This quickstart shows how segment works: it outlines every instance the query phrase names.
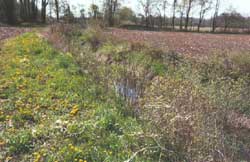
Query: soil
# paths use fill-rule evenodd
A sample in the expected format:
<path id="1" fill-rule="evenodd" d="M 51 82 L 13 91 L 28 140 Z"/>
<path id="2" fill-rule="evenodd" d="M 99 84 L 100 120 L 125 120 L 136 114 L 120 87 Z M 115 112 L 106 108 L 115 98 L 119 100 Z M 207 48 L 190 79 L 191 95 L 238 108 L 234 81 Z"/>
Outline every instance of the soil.
<path id="1" fill-rule="evenodd" d="M 26 28 L 10 27 L 0 27 L 0 41 L 7 39 L 11 37 L 13 37 L 28 31 L 28 29 Z"/>
<path id="2" fill-rule="evenodd" d="M 199 56 L 197 57 L 207 56 L 211 54 L 224 53 L 235 53 L 242 52 L 246 53 L 246 52 L 250 51 L 250 35 L 236 34 L 218 34 L 200 33 L 178 32 L 160 32 L 144 31 L 130 30 L 122 29 L 112 28 L 106 32 L 118 39 L 130 41 L 135 42 L 143 42 L 151 46 L 165 50 L 169 50 L 173 51 L 189 56 Z"/>

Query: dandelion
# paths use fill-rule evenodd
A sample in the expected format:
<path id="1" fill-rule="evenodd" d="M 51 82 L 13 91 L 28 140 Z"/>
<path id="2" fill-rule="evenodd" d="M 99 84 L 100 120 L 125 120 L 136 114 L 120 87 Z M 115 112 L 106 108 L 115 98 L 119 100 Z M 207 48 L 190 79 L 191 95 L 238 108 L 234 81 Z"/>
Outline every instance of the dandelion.
<path id="1" fill-rule="evenodd" d="M 0 147 L 5 145 L 6 143 L 4 141 L 0 141 Z"/>
<path id="2" fill-rule="evenodd" d="M 34 162 L 39 162 L 41 158 L 41 157 L 40 153 L 36 152 L 34 154 L 35 157 Z"/>
<path id="3" fill-rule="evenodd" d="M 28 58 L 24 58 L 20 60 L 20 63 L 28 63 L 29 61 L 29 59 Z"/>
<path id="4" fill-rule="evenodd" d="M 9 156 L 6 158 L 6 160 L 7 162 L 11 160 L 12 159 L 14 158 Z"/>
<path id="5" fill-rule="evenodd" d="M 71 116 L 74 116 L 78 113 L 79 109 L 78 110 L 78 105 L 75 105 L 72 109 L 70 113 Z"/>

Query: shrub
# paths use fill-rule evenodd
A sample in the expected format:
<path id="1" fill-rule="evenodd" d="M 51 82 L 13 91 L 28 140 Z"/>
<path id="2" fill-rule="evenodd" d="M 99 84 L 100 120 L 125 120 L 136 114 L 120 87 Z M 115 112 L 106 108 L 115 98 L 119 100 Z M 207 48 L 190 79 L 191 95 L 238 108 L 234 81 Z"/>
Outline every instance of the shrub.
<path id="1" fill-rule="evenodd" d="M 97 29 L 88 28 L 88 29 L 84 31 L 83 36 L 81 38 L 82 44 L 89 43 L 91 45 L 92 49 L 92 50 L 96 51 L 103 41 L 104 37 L 100 29 L 97 28 Z"/>
<path id="2" fill-rule="evenodd" d="M 236 53 L 238 54 L 233 54 L 228 57 L 231 59 L 233 65 L 235 66 L 236 70 L 238 69 L 241 73 L 243 75 L 250 75 L 250 54 L 246 53 Z"/>
<path id="3" fill-rule="evenodd" d="M 223 134 L 222 129 L 223 125 L 219 124 L 223 118 L 221 115 L 220 110 L 215 107 L 207 100 L 207 96 L 197 87 L 190 82 L 183 80 L 169 79 L 162 77 L 158 77 L 153 80 L 151 87 L 146 88 L 145 95 L 141 101 L 141 118 L 151 123 L 154 127 L 148 127 L 147 131 L 151 134 L 157 134 L 156 140 L 158 140 L 160 144 L 171 149 L 175 154 L 179 160 L 177 161 L 209 161 L 210 159 L 217 160 L 223 157 L 216 158 L 216 150 L 225 151 L 221 146 L 223 142 L 220 136 Z M 167 152 L 162 160 L 173 159 Z"/>

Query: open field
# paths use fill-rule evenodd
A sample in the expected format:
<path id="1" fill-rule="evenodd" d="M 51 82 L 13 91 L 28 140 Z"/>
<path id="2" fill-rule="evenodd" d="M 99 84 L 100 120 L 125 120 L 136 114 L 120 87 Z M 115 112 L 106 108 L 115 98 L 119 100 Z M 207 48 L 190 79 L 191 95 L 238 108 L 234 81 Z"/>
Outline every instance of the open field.
<path id="1" fill-rule="evenodd" d="M 1 41 L 8 38 L 19 35 L 20 34 L 28 31 L 28 29 L 26 28 L 8 27 L 0 27 L 0 41 Z"/>
<path id="2" fill-rule="evenodd" d="M 239 52 L 246 52 L 250 50 L 250 35 L 216 34 L 206 34 L 196 33 L 174 32 L 158 32 L 140 31 L 120 29 L 112 29 L 107 32 L 109 33 L 117 38 L 124 40 L 138 42 L 143 42 L 153 46 L 157 48 L 160 48 L 164 50 L 172 50 L 177 52 L 181 54 L 192 56 L 206 56 L 216 52 L 228 52 L 232 53 Z"/>

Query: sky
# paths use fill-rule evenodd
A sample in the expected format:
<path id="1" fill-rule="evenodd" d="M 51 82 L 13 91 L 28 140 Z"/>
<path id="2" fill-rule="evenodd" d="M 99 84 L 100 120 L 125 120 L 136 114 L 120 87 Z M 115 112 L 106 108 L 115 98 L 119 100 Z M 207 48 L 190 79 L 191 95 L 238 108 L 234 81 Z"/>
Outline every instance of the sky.
<path id="1" fill-rule="evenodd" d="M 229 8 L 231 6 L 239 12 L 245 16 L 250 16 L 250 0 L 222 0 L 221 8 L 220 11 L 222 12 Z M 80 6 L 78 5 L 83 5 L 86 10 L 88 11 L 89 5 L 93 3 L 97 4 L 101 4 L 99 3 L 103 0 L 67 0 L 69 1 L 71 5 Z M 132 8 L 136 13 L 141 13 L 141 9 L 138 4 L 138 0 L 122 0 L 123 2 L 123 6 L 127 6 Z M 208 17 L 211 15 L 207 15 Z M 171 0 L 168 1 L 171 2 Z M 168 9 L 171 10 L 171 8 Z"/>

